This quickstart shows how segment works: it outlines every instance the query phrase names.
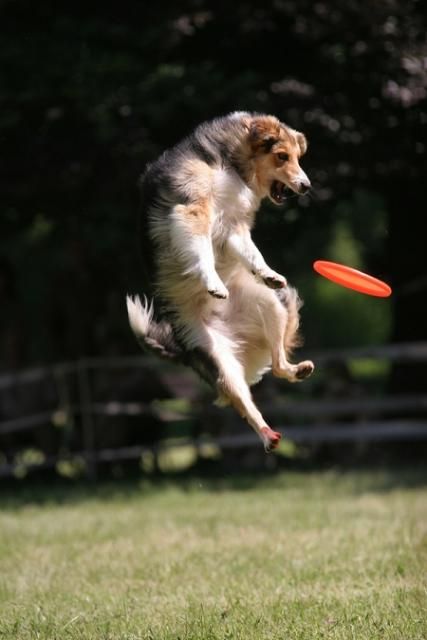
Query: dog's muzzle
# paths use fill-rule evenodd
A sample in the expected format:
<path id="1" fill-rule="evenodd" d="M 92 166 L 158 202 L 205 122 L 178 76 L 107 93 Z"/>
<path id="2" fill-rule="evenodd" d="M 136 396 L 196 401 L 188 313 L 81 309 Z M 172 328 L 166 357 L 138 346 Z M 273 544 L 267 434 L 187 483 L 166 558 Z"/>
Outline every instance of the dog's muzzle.
<path id="1" fill-rule="evenodd" d="M 309 180 L 308 179 L 305 181 L 300 183 L 298 193 L 302 195 L 307 194 L 311 187 L 311 184 Z"/>
<path id="2" fill-rule="evenodd" d="M 270 196 L 274 203 L 281 205 L 286 199 L 286 188 L 287 188 L 285 184 L 277 180 L 272 182 L 270 189 Z"/>
<path id="3" fill-rule="evenodd" d="M 288 189 L 299 195 L 303 195 L 307 194 L 311 187 L 311 184 L 308 178 L 306 178 L 298 182 L 293 183 L 292 186 L 277 180 L 273 181 L 270 188 L 270 198 L 274 203 L 279 205 L 283 204 L 287 197 L 286 193 Z"/>

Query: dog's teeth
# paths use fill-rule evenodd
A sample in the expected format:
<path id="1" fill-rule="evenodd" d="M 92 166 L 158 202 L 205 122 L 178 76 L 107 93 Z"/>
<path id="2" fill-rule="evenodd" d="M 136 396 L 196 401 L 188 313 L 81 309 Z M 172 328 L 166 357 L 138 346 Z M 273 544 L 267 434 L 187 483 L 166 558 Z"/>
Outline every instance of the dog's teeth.
<path id="1" fill-rule="evenodd" d="M 280 204 L 281 203 L 282 203 L 286 200 L 286 196 L 285 194 L 286 188 L 285 184 L 284 184 L 279 181 L 274 181 L 271 187 L 271 195 L 276 202 Z"/>

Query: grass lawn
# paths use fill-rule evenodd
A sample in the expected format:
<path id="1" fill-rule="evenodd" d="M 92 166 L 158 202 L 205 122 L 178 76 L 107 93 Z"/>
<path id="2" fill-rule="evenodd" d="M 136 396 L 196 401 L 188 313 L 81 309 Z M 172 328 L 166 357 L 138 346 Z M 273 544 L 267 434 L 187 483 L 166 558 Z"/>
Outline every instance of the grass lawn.
<path id="1" fill-rule="evenodd" d="M 211 480 L 197 479 L 168 483 L 105 484 L 97 487 L 29 488 L 0 498 L 0 639 L 168 639 L 173 640 L 286 639 L 426 640 L 427 629 L 427 472 L 365 472 L 355 473 L 316 472 Z"/>

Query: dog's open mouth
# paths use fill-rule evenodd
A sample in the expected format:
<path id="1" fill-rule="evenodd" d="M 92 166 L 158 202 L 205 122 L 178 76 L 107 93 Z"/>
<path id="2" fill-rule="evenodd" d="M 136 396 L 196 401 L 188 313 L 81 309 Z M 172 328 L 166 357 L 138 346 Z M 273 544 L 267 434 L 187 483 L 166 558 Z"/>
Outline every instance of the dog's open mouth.
<path id="1" fill-rule="evenodd" d="M 270 190 L 270 196 L 274 203 L 281 205 L 286 199 L 286 190 L 287 188 L 285 184 L 277 180 L 274 180 L 271 185 Z"/>

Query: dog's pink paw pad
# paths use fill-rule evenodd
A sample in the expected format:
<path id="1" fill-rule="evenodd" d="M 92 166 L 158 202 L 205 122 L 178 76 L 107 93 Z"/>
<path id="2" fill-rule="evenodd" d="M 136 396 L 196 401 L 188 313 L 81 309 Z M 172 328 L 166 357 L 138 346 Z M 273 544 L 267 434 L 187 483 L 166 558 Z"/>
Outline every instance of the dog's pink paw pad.
<path id="1" fill-rule="evenodd" d="M 262 435 L 264 443 L 265 452 L 269 452 L 273 450 L 278 446 L 281 439 L 281 434 L 272 430 L 268 427 L 264 427 L 262 430 Z"/>

